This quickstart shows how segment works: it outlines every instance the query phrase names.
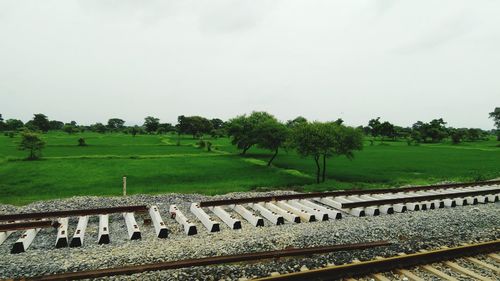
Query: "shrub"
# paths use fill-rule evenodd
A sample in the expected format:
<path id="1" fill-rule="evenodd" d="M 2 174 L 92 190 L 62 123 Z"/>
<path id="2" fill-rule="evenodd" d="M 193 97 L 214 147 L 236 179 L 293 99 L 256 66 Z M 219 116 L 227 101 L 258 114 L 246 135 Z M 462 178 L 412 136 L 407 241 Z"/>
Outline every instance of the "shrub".
<path id="1" fill-rule="evenodd" d="M 19 145 L 19 149 L 22 150 L 29 150 L 30 152 L 29 157 L 28 155 L 27 160 L 35 160 L 40 158 L 41 156 L 41 151 L 44 147 L 45 146 L 45 142 L 36 134 L 32 132 L 24 132 L 22 135 L 22 139 Z"/>
<path id="2" fill-rule="evenodd" d="M 202 149 L 206 147 L 206 145 L 205 141 L 201 140 L 200 139 L 197 143 L 198 148 L 202 148 Z"/>
<path id="3" fill-rule="evenodd" d="M 78 146 L 86 146 L 87 145 L 84 138 L 79 138 L 78 141 Z"/>

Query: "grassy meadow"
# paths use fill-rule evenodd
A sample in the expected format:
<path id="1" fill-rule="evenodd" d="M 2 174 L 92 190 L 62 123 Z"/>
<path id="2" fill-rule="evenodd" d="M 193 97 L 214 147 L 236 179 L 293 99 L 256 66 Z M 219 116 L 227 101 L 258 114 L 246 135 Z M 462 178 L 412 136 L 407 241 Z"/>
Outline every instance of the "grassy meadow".
<path id="1" fill-rule="evenodd" d="M 189 136 L 182 136 L 180 146 L 176 145 L 177 135 L 130 135 L 118 133 L 101 134 L 89 132 L 71 135 L 61 132 L 50 132 L 42 136 L 46 143 L 42 161 L 24 161 L 27 152 L 16 149 L 21 136 L 12 137 L 0 136 L 0 203 L 22 205 L 38 200 L 84 195 L 97 195 L 108 196 L 121 194 L 121 179 L 126 174 L 128 194 L 173 192 L 217 194 L 239 191 L 291 188 L 307 191 L 346 188 L 370 188 L 414 184 L 423 184 L 444 181 L 467 181 L 482 180 L 500 177 L 500 148 L 497 141 L 493 140 L 455 145 L 446 143 L 409 146 L 404 142 L 377 142 L 371 147 L 367 141 L 363 150 L 356 153 L 353 162 L 343 157 L 328 159 L 328 181 L 318 185 L 314 183 L 315 166 L 312 159 L 299 157 L 295 152 L 281 151 L 270 168 L 265 165 L 272 152 L 254 148 L 250 149 L 247 156 L 241 156 L 227 138 L 209 139 L 213 144 L 214 151 L 210 152 L 196 147 L 196 141 Z M 88 146 L 82 147 L 76 146 L 80 137 L 85 139 Z"/>

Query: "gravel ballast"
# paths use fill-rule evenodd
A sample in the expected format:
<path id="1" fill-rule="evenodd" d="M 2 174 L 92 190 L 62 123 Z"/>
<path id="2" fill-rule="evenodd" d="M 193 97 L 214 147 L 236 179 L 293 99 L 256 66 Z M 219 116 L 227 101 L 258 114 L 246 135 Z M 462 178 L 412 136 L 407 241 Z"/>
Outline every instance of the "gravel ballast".
<path id="1" fill-rule="evenodd" d="M 30 212 L 145 204 L 157 205 L 170 233 L 167 239 L 156 239 L 153 225 L 143 225 L 143 215 L 135 215 L 142 234 L 142 240 L 129 241 L 122 214 L 110 215 L 110 231 L 111 245 L 97 245 L 98 217 L 90 217 L 83 247 L 55 249 L 56 229 L 42 229 L 26 253 L 10 254 L 10 249 L 22 232 L 13 233 L 0 247 L 0 278 L 10 278 L 103 268 L 223 255 L 283 249 L 289 247 L 307 247 L 386 240 L 394 243 L 390 246 L 358 251 L 338 252 L 307 257 L 272 260 L 257 263 L 235 264 L 141 273 L 133 275 L 102 278 L 108 280 L 228 280 L 266 276 L 274 272 L 283 273 L 297 271 L 304 266 L 311 269 L 331 264 L 340 264 L 356 259 L 365 260 L 380 256 L 390 256 L 402 252 L 412 253 L 418 250 L 500 239 L 500 203 L 492 203 L 468 206 L 358 218 L 346 215 L 340 220 L 272 226 L 266 221 L 265 227 L 254 227 L 242 219 L 242 230 L 232 230 L 221 222 L 221 232 L 209 233 L 189 210 L 190 202 L 243 197 L 287 194 L 292 192 L 278 191 L 262 193 L 237 193 L 211 197 L 193 194 L 138 195 L 123 197 L 75 197 L 69 199 L 37 202 L 23 207 L 0 205 L 0 213 Z M 198 235 L 186 236 L 181 226 L 168 215 L 169 204 L 176 204 L 187 217 L 198 226 Z M 76 227 L 77 218 L 71 218 L 68 230 L 70 239 Z M 207 213 L 215 217 L 211 212 L 205 209 Z M 236 212 L 230 212 L 237 217 Z"/>

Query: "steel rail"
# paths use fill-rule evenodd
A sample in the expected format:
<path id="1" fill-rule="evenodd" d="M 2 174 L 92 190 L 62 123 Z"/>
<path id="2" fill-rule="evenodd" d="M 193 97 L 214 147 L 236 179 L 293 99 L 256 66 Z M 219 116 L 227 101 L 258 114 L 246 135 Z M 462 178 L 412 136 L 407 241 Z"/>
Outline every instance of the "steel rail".
<path id="1" fill-rule="evenodd" d="M 391 243 L 387 241 L 375 241 L 375 242 L 348 244 L 307 248 L 292 248 L 281 250 L 222 256 L 208 257 L 197 259 L 191 259 L 140 265 L 136 265 L 114 268 L 101 269 L 75 272 L 62 273 L 58 274 L 19 278 L 10 280 L 72 280 L 94 278 L 109 276 L 124 275 L 128 275 L 145 272 L 200 266 L 214 265 L 240 262 L 255 261 L 267 259 L 273 259 L 287 257 L 312 255 L 339 251 L 354 250 L 359 250 L 376 247 L 390 245 Z"/>
<path id="2" fill-rule="evenodd" d="M 110 207 L 104 208 L 84 209 L 70 210 L 58 211 L 46 212 L 26 213 L 8 214 L 0 215 L 0 221 L 11 221 L 28 220 L 32 220 L 50 218 L 57 218 L 73 216 L 79 216 L 94 215 L 115 213 L 126 212 L 147 212 L 147 206 L 143 205 L 136 205 L 134 206 L 128 206 Z"/>
<path id="3" fill-rule="evenodd" d="M 302 272 L 297 272 L 255 279 L 261 281 L 278 281 L 285 280 L 289 281 L 298 280 L 335 280 L 343 278 L 367 276 L 368 274 L 391 271 L 395 269 L 406 268 L 424 264 L 428 264 L 453 259 L 480 254 L 494 252 L 500 250 L 500 239 L 494 241 L 486 242 L 470 245 L 435 250 L 385 258 L 359 262 L 310 270 Z"/>
<path id="4" fill-rule="evenodd" d="M 369 194 L 392 193 L 403 192 L 418 191 L 438 189 L 448 189 L 461 187 L 474 186 L 495 185 L 500 184 L 500 180 L 495 180 L 491 181 L 473 182 L 435 185 L 418 186 L 397 188 L 373 189 L 359 190 L 359 189 L 340 191 L 306 193 L 286 195 L 253 197 L 247 198 L 228 199 L 205 201 L 199 203 L 199 207 L 205 207 L 226 205 L 251 203 L 276 201 L 285 200 L 304 199 L 308 198 L 327 197 L 343 196 L 363 194 Z"/>
<path id="5" fill-rule="evenodd" d="M 32 221 L 15 223 L 1 224 L 0 225 L 0 232 L 19 230 L 31 229 L 42 228 L 48 228 L 52 227 L 56 228 L 60 225 L 57 221 L 53 221 L 47 220 L 45 221 Z"/>
<path id="6" fill-rule="evenodd" d="M 486 195 L 500 193 L 500 187 L 499 189 L 485 190 L 451 193 L 446 194 L 424 195 L 417 195 L 413 197 L 409 197 L 386 199 L 354 202 L 350 203 L 342 203 L 342 208 L 352 208 L 392 204 L 402 203 L 417 202 L 434 200 L 445 199 L 474 196 Z"/>

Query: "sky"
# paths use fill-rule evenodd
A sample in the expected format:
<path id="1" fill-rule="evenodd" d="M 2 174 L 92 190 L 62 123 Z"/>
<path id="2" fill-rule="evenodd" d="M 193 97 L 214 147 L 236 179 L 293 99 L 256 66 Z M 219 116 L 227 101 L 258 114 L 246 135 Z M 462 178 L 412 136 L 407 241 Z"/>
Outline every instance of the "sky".
<path id="1" fill-rule="evenodd" d="M 284 121 L 300 115 L 310 120 L 326 121 L 341 118 L 349 125 L 366 125 L 369 119 L 376 117 L 404 126 L 410 126 L 418 120 L 425 121 L 442 117 L 452 127 L 494 128 L 487 114 L 500 104 L 500 1 L 492 0 L 399 0 L 314 0 L 225 0 L 196 1 L 192 0 L 68 0 L 50 1 L 0 0 L 0 112 L 4 119 L 17 118 L 26 121 L 32 118 L 33 113 L 45 113 L 49 118 L 67 122 L 74 120 L 81 124 L 104 122 L 113 117 L 125 119 L 128 125 L 141 124 L 145 116 L 156 116 L 163 122 L 176 122 L 178 115 L 198 115 L 225 120 L 252 111 L 267 111 Z"/>

